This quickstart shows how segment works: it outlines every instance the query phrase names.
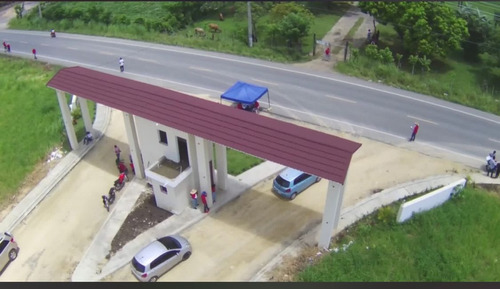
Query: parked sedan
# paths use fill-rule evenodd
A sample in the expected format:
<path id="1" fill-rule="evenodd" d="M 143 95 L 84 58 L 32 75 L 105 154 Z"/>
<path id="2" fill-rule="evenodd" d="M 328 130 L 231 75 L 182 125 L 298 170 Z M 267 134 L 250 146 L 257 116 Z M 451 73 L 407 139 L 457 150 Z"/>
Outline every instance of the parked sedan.
<path id="1" fill-rule="evenodd" d="M 131 262 L 131 270 L 134 276 L 140 281 L 156 282 L 158 278 L 179 263 L 186 260 L 190 257 L 192 251 L 190 243 L 184 237 L 177 235 L 172 235 L 157 239 L 144 248 L 134 256 Z"/>
<path id="2" fill-rule="evenodd" d="M 273 184 L 273 192 L 277 194 L 282 197 L 292 200 L 299 194 L 313 184 L 320 181 L 321 179 L 320 177 L 314 176 L 292 168 L 286 168 L 274 179 Z"/>
<path id="3" fill-rule="evenodd" d="M 14 239 L 14 238 L 10 233 L 6 232 L 0 235 L 0 272 L 4 272 L 3 271 L 9 263 L 17 258 L 18 253 L 19 249 L 17 244 Z"/>

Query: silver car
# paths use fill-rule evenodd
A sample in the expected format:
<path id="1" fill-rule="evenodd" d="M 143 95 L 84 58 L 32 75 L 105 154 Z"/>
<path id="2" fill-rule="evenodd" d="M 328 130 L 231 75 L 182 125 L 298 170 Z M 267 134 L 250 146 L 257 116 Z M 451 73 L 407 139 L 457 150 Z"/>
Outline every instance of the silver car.
<path id="1" fill-rule="evenodd" d="M 17 258 L 18 252 L 19 250 L 18 245 L 15 241 L 13 236 L 9 233 L 8 232 L 4 232 L 4 233 L 0 235 L 0 273 L 3 273 L 4 270 L 9 263 Z"/>
<path id="2" fill-rule="evenodd" d="M 156 282 L 160 276 L 182 261 L 186 260 L 190 257 L 192 250 L 190 243 L 184 237 L 177 235 L 172 235 L 157 239 L 144 248 L 134 256 L 131 262 L 131 270 L 134 276 L 140 281 Z"/>

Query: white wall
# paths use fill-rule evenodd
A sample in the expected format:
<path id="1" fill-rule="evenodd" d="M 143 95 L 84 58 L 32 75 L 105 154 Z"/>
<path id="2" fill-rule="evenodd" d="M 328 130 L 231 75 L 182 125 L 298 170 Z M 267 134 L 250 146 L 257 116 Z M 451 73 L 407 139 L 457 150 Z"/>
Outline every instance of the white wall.
<path id="1" fill-rule="evenodd" d="M 189 146 L 188 134 L 184 132 L 158 124 L 137 116 L 135 116 L 135 120 L 136 124 L 138 137 L 145 168 L 148 168 L 164 156 L 169 159 L 175 162 L 179 162 L 179 152 L 177 140 L 177 136 L 187 140 Z M 158 130 L 166 131 L 168 144 L 160 143 Z"/>
<path id="2" fill-rule="evenodd" d="M 400 223 L 405 221 L 411 218 L 414 214 L 422 212 L 427 211 L 440 205 L 447 201 L 451 196 L 466 185 L 466 179 L 462 179 L 441 188 L 433 191 L 418 198 L 412 200 L 401 205 L 397 217 L 397 222 Z"/>
<path id="3" fill-rule="evenodd" d="M 189 206 L 190 196 L 189 194 L 190 190 L 194 188 L 192 169 L 190 168 L 181 173 L 175 180 L 168 179 L 151 171 L 146 170 L 146 175 L 151 181 L 157 207 L 166 210 L 175 214 L 180 214 L 185 208 Z M 160 186 L 166 187 L 167 191 L 166 193 L 161 190 Z"/>

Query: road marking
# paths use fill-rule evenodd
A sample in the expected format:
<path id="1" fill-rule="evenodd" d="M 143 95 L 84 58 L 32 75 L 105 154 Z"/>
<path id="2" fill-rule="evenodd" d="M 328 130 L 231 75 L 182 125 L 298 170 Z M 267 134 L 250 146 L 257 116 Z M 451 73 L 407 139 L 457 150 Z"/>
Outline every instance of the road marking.
<path id="1" fill-rule="evenodd" d="M 146 59 L 138 57 L 132 57 L 135 59 L 141 61 L 152 63 L 158 64 L 158 61 L 153 59 Z"/>
<path id="2" fill-rule="evenodd" d="M 212 70 L 205 68 L 193 66 L 189 66 L 189 69 L 199 70 L 200 71 L 213 72 Z"/>
<path id="3" fill-rule="evenodd" d="M 111 55 L 109 56 L 114 55 L 116 54 L 108 52 L 104 51 L 98 51 L 99 54 L 106 55 Z"/>
<path id="4" fill-rule="evenodd" d="M 66 49 L 75 50 L 79 50 L 79 48 L 73 47 L 66 47 Z"/>
<path id="5" fill-rule="evenodd" d="M 357 102 L 352 100 L 339 97 L 330 95 L 325 95 L 326 97 L 331 98 L 342 101 L 352 103 L 357 103 Z"/>
<path id="6" fill-rule="evenodd" d="M 271 82 L 269 82 L 253 78 L 250 79 L 257 82 L 260 82 L 266 84 L 275 86 L 279 86 L 279 84 Z"/>
<path id="7" fill-rule="evenodd" d="M 500 140 L 497 140 L 489 138 L 487 139 L 490 140 L 490 141 L 500 143 Z"/>
<path id="8" fill-rule="evenodd" d="M 424 122 L 430 123 L 436 125 L 438 125 L 438 123 L 428 120 L 424 119 L 409 115 L 406 116 L 409 118 L 410 118 L 418 120 Z"/>

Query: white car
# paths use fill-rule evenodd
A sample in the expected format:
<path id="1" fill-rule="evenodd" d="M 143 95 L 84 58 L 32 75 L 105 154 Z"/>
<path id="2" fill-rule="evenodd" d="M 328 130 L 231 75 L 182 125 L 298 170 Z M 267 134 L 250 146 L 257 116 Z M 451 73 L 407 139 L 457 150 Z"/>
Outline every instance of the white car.
<path id="1" fill-rule="evenodd" d="M 19 249 L 18 245 L 15 241 L 13 236 L 9 233 L 8 232 L 4 232 L 0 237 L 0 272 L 4 273 L 3 272 L 8 264 L 12 261 L 16 259 L 18 254 Z"/>
<path id="2" fill-rule="evenodd" d="M 186 260 L 190 257 L 192 251 L 190 243 L 185 238 L 178 235 L 172 235 L 157 239 L 144 248 L 134 256 L 131 262 L 131 270 L 134 276 L 140 281 L 156 282 L 158 278 L 179 263 Z"/>

